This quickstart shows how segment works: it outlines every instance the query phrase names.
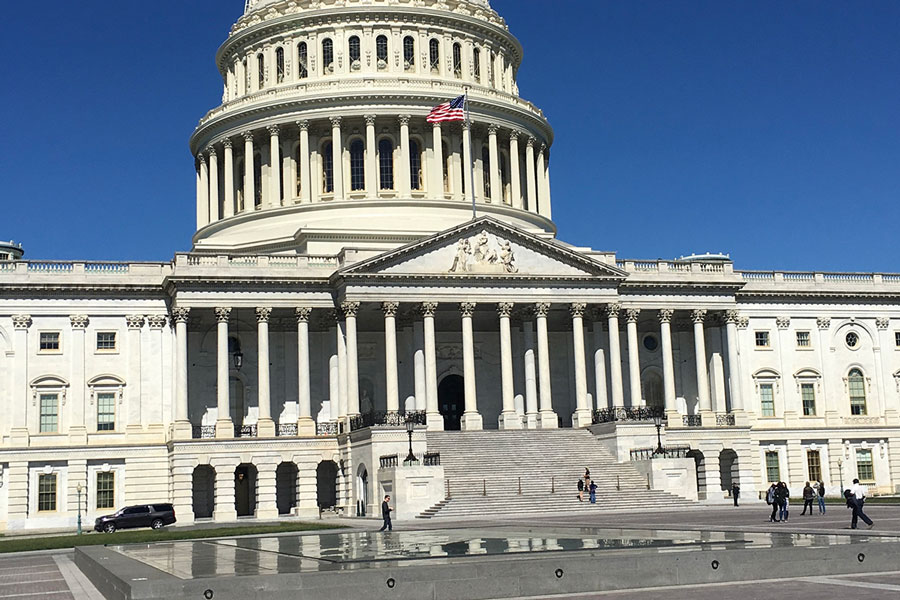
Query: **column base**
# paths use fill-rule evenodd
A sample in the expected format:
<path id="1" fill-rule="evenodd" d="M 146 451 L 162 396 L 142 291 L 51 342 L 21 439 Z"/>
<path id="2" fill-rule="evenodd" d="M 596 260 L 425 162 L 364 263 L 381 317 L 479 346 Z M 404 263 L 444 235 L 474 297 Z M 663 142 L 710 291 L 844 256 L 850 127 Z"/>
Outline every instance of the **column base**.
<path id="1" fill-rule="evenodd" d="M 702 427 L 716 427 L 716 413 L 709 411 L 700 411 L 699 415 L 701 418 Z"/>
<path id="2" fill-rule="evenodd" d="M 557 429 L 559 426 L 559 420 L 557 414 L 553 411 L 541 411 L 539 414 L 539 422 L 538 427 L 541 429 Z"/>
<path id="3" fill-rule="evenodd" d="M 75 445 L 87 445 L 87 430 L 85 426 L 70 426 L 68 434 L 70 444 Z"/>
<path id="4" fill-rule="evenodd" d="M 430 412 L 426 414 L 426 431 L 444 431 L 444 422 L 443 415 L 438 412 Z"/>
<path id="5" fill-rule="evenodd" d="M 682 427 L 683 425 L 682 415 L 677 410 L 671 409 L 667 409 L 665 413 L 667 421 L 666 428 L 675 428 Z"/>
<path id="6" fill-rule="evenodd" d="M 234 425 L 231 419 L 222 419 L 217 421 L 215 427 L 215 436 L 217 439 L 234 438 L 235 436 Z"/>
<path id="7" fill-rule="evenodd" d="M 276 506 L 265 507 L 259 506 L 255 512 L 255 518 L 260 519 L 273 520 L 277 519 L 279 515 L 278 510 Z"/>
<path id="8" fill-rule="evenodd" d="M 237 515 L 235 509 L 224 509 L 222 510 L 215 510 L 213 513 L 213 520 L 216 522 L 232 522 L 237 520 Z"/>
<path id="9" fill-rule="evenodd" d="M 262 418 L 258 420 L 257 427 L 257 437 L 262 438 L 271 438 L 276 437 L 276 425 L 273 419 L 269 418 Z"/>
<path id="10" fill-rule="evenodd" d="M 176 421 L 173 425 L 172 435 L 174 440 L 187 440 L 192 439 L 193 432 L 191 423 L 188 421 Z"/>
<path id="11" fill-rule="evenodd" d="M 12 446 L 29 446 L 29 430 L 25 428 L 13 428 L 10 433 L 10 442 Z"/>
<path id="12" fill-rule="evenodd" d="M 539 413 L 534 412 L 532 413 L 526 413 L 524 421 L 524 425 L 526 429 L 538 429 L 540 421 L 540 417 Z"/>
<path id="13" fill-rule="evenodd" d="M 593 424 L 591 411 L 587 409 L 580 409 L 573 412 L 572 418 L 573 428 L 587 427 Z"/>
<path id="14" fill-rule="evenodd" d="M 310 417 L 299 417 L 297 424 L 297 434 L 301 437 L 311 437 L 316 435 L 317 428 L 316 427 L 316 422 Z"/>
<path id="15" fill-rule="evenodd" d="M 462 417 L 461 422 L 461 430 L 466 431 L 483 430 L 483 419 L 479 412 L 465 412 Z"/>
<path id="16" fill-rule="evenodd" d="M 503 412 L 499 417 L 499 429 L 504 430 L 519 430 L 523 428 L 521 415 L 513 411 L 508 412 Z"/>

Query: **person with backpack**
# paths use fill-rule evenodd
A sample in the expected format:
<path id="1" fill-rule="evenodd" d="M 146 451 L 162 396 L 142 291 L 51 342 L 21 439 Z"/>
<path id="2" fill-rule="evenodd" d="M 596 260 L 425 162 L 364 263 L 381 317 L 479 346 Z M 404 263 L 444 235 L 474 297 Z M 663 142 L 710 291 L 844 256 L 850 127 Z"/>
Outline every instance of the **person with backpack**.
<path id="1" fill-rule="evenodd" d="M 583 479 L 579 478 L 577 485 L 578 494 L 577 495 L 578 500 L 581 502 L 583 501 L 583 494 L 585 483 Z"/>
<path id="2" fill-rule="evenodd" d="M 778 509 L 778 506 L 775 501 L 775 491 L 777 487 L 775 483 L 772 483 L 768 489 L 766 493 L 766 500 L 767 504 L 771 506 L 772 510 L 770 518 L 770 522 L 776 522 L 776 518 Z"/>
<path id="3" fill-rule="evenodd" d="M 863 501 L 854 494 L 853 486 L 843 492 L 848 508 L 852 509 L 851 529 L 857 529 L 858 519 L 862 519 L 866 524 L 868 529 L 872 529 L 874 525 L 873 521 L 863 512 Z M 858 485 L 858 480 L 853 481 Z"/>
<path id="4" fill-rule="evenodd" d="M 786 522 L 789 516 L 789 487 L 783 482 L 779 482 L 775 491 L 775 499 L 778 509 L 778 520 Z"/>

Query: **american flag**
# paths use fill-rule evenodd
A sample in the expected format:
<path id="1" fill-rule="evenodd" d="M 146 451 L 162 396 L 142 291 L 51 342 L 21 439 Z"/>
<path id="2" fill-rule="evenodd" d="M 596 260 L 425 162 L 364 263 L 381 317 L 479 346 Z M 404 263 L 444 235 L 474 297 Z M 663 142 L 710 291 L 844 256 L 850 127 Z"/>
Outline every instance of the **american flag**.
<path id="1" fill-rule="evenodd" d="M 458 121 L 462 121 L 466 120 L 465 111 L 466 96 L 462 95 L 450 101 L 439 105 L 433 108 L 425 120 L 430 123 L 434 123 Z"/>

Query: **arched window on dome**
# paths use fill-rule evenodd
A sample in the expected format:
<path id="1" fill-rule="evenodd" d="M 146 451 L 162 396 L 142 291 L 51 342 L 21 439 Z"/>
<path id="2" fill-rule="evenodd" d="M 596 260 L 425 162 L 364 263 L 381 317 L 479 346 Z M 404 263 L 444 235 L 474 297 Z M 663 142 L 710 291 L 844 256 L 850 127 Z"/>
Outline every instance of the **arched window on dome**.
<path id="1" fill-rule="evenodd" d="M 384 35 L 379 35 L 376 39 L 376 52 L 377 66 L 378 70 L 386 70 L 388 65 L 388 38 Z"/>
<path id="2" fill-rule="evenodd" d="M 261 53 L 257 55 L 257 63 L 258 85 L 259 89 L 263 89 L 265 85 L 265 62 L 264 55 Z"/>
<path id="3" fill-rule="evenodd" d="M 333 146 L 331 142 L 326 142 L 322 147 L 322 151 L 321 155 L 322 161 L 322 169 L 323 193 L 334 193 L 334 187 L 333 153 Z"/>
<path id="4" fill-rule="evenodd" d="M 380 185 L 380 190 L 394 190 L 394 179 L 393 144 L 390 139 L 384 138 L 378 143 L 378 150 Z"/>
<path id="5" fill-rule="evenodd" d="M 423 188 L 422 165 L 422 161 L 420 145 L 418 141 L 411 139 L 409 152 L 410 164 L 410 186 L 413 191 L 421 191 Z"/>
<path id="6" fill-rule="evenodd" d="M 361 67 L 361 49 L 360 38 L 354 35 L 349 38 L 348 43 L 350 66 L 351 71 L 358 71 Z"/>
<path id="7" fill-rule="evenodd" d="M 364 145 L 361 139 L 356 139 L 350 145 L 350 159 L 351 191 L 359 191 L 365 189 L 365 166 Z"/>
<path id="8" fill-rule="evenodd" d="M 303 79 L 308 78 L 308 47 L 306 42 L 300 42 L 298 46 L 298 78 Z"/>
<path id="9" fill-rule="evenodd" d="M 276 49 L 276 83 L 283 83 L 285 75 L 285 67 L 284 50 L 281 46 Z"/>
<path id="10" fill-rule="evenodd" d="M 475 47 L 473 51 L 473 67 L 474 77 L 477 82 L 481 84 L 481 52 L 480 48 Z"/>
<path id="11" fill-rule="evenodd" d="M 245 210 L 244 195 L 244 165 L 243 158 L 240 158 L 235 161 L 234 167 L 235 177 L 235 196 L 236 212 L 242 212 Z"/>
<path id="12" fill-rule="evenodd" d="M 849 371 L 846 379 L 846 383 L 849 395 L 850 407 L 851 415 L 867 415 L 866 396 L 866 381 L 861 369 L 854 368 Z"/>
<path id="13" fill-rule="evenodd" d="M 460 43 L 453 43 L 453 64 L 454 76 L 459 80 L 462 76 L 462 51 Z"/>
<path id="14" fill-rule="evenodd" d="M 495 74 L 496 57 L 496 53 L 491 50 L 488 65 L 488 70 L 487 74 L 488 80 L 488 84 L 493 87 L 497 88 Z"/>
<path id="15" fill-rule="evenodd" d="M 436 74 L 440 72 L 440 43 L 436 38 L 432 38 L 429 43 L 430 51 L 430 68 L 432 73 Z"/>
<path id="16" fill-rule="evenodd" d="M 502 201 L 506 204 L 511 204 L 510 197 L 511 199 L 511 183 L 509 173 L 509 166 L 507 157 L 504 153 L 500 153 L 500 173 L 501 179 Z"/>
<path id="17" fill-rule="evenodd" d="M 484 188 L 484 200 L 487 201 L 491 198 L 491 169 L 489 148 L 486 146 L 482 146 L 482 168 Z"/>
<path id="18" fill-rule="evenodd" d="M 246 57 L 242 59 L 242 71 L 244 75 L 243 80 L 244 78 L 243 85 L 244 83 L 243 93 L 249 93 L 250 88 L 251 84 L 251 78 L 250 73 L 248 67 L 248 62 Z"/>
<path id="19" fill-rule="evenodd" d="M 333 41 L 329 38 L 325 38 L 322 43 L 322 58 L 323 74 L 327 75 L 334 72 L 334 54 Z"/>
<path id="20" fill-rule="evenodd" d="M 295 178 L 295 182 L 294 186 L 296 197 L 298 198 L 302 197 L 303 188 L 302 183 L 302 177 L 301 166 L 303 157 L 301 153 L 300 145 L 296 143 L 292 154 L 294 165 L 293 171 Z"/>
<path id="21" fill-rule="evenodd" d="M 260 209 L 262 205 L 262 156 L 258 153 L 254 155 L 254 205 L 255 209 Z"/>
<path id="22" fill-rule="evenodd" d="M 406 36 L 403 40 L 404 66 L 404 71 L 411 71 L 415 69 L 415 39 L 411 36 Z"/>
<path id="23" fill-rule="evenodd" d="M 451 180 L 452 158 L 450 150 L 450 141 L 445 139 L 442 144 L 443 162 L 443 189 L 444 193 L 451 193 Z"/>

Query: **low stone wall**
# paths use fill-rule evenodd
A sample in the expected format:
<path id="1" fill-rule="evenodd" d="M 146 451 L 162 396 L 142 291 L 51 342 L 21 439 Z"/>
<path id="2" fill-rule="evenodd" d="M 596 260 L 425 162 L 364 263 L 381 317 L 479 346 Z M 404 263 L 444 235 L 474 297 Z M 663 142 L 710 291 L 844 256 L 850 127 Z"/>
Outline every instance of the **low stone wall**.
<path id="1" fill-rule="evenodd" d="M 698 501 L 698 493 L 695 463 L 693 459 L 687 458 L 657 458 L 652 460 L 636 461 L 630 463 L 643 475 L 649 478 L 652 489 L 665 491 L 693 501 Z"/>

